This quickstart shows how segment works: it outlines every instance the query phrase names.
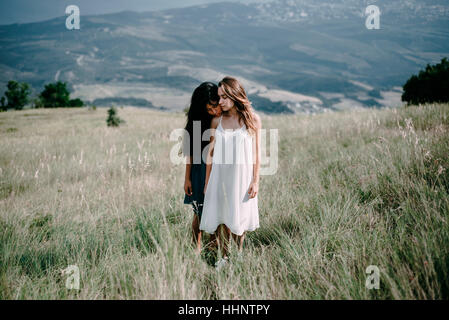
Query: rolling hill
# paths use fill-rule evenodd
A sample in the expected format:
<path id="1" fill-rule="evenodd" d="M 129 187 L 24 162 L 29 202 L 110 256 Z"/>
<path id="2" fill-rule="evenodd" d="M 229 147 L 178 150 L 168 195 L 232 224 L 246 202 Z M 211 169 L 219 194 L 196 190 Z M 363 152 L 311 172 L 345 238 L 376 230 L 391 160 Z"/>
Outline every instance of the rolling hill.
<path id="1" fill-rule="evenodd" d="M 309 0 L 281 0 L 249 4 L 233 3 L 220 3 L 176 9 L 140 13 L 128 11 L 112 14 L 92 16 L 81 16 L 81 29 L 69 31 L 65 26 L 66 16 L 37 23 L 4 25 L 0 27 L 0 87 L 4 88 L 8 80 L 28 81 L 38 93 L 47 82 L 59 80 L 68 82 L 74 95 L 92 103 L 118 103 L 138 101 L 138 105 L 173 110 L 181 110 L 188 105 L 191 92 L 201 81 L 218 81 L 225 75 L 233 75 L 242 80 L 257 110 L 270 113 L 318 112 L 350 108 L 392 106 L 400 104 L 401 87 L 409 77 L 429 63 L 437 62 L 444 56 L 449 56 L 449 6 L 443 1 L 429 1 L 401 0 L 390 3 L 377 2 L 381 11 L 380 30 L 366 30 L 364 11 L 369 2 L 352 0 L 322 1 L 318 4 Z"/>

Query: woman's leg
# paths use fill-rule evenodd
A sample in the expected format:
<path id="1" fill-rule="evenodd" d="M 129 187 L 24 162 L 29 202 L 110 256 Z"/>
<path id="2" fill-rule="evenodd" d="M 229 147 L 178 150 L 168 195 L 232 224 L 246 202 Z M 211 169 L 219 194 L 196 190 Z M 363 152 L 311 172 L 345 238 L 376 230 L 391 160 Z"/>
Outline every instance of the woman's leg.
<path id="1" fill-rule="evenodd" d="M 238 250 L 241 251 L 242 251 L 244 239 L 245 237 L 245 232 L 240 236 L 233 234 L 232 235 L 232 236 L 234 240 L 237 244 L 238 246 Z"/>
<path id="2" fill-rule="evenodd" d="M 230 241 L 231 235 L 235 242 L 237 243 L 239 252 L 240 251 L 242 251 L 244 239 L 246 234 L 245 232 L 240 236 L 233 234 L 230 230 L 226 225 L 223 224 L 218 227 L 218 242 L 221 248 L 223 257 L 227 257 L 229 253 Z"/>
<path id="3" fill-rule="evenodd" d="M 195 212 L 192 224 L 192 230 L 193 242 L 195 243 L 196 247 L 196 251 L 198 254 L 201 250 L 201 241 L 202 233 L 200 229 L 199 228 L 199 218 L 197 214 Z"/>
<path id="4" fill-rule="evenodd" d="M 218 241 L 220 248 L 221 246 L 222 257 L 224 258 L 228 257 L 230 241 L 231 232 L 229 228 L 225 225 L 223 224 L 218 227 Z"/>
<path id="5" fill-rule="evenodd" d="M 244 233 L 240 236 L 238 236 L 238 249 L 241 253 L 243 247 L 243 243 L 245 238 L 245 233 Z"/>
<path id="6" fill-rule="evenodd" d="M 207 249 L 210 251 L 212 251 L 218 248 L 218 239 L 217 234 L 218 232 L 216 231 L 215 233 L 211 234 L 209 238 L 209 242 L 207 244 Z"/>

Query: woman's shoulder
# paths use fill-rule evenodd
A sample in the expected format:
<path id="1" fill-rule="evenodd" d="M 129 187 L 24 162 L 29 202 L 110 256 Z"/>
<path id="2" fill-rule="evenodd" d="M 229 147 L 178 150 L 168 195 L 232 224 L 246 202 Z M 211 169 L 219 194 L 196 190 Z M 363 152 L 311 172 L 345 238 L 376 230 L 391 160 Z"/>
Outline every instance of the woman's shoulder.
<path id="1" fill-rule="evenodd" d="M 217 128 L 221 117 L 219 116 L 215 117 L 214 117 L 211 122 L 211 128 L 217 129 L 215 128 Z"/>

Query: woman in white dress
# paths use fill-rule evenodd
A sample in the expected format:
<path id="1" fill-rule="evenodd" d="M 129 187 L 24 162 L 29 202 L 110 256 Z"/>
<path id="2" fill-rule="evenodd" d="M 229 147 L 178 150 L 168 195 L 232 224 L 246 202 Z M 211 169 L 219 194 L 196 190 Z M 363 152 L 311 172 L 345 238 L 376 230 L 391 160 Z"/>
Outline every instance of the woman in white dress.
<path id="1" fill-rule="evenodd" d="M 211 142 L 207 153 L 206 168 L 205 195 L 200 229 L 210 233 L 218 233 L 217 238 L 222 249 L 222 259 L 219 263 L 227 262 L 230 238 L 231 232 L 234 239 L 238 244 L 239 252 L 242 248 L 245 232 L 254 230 L 259 227 L 258 200 L 260 161 L 260 139 L 261 121 L 259 116 L 254 112 L 243 87 L 238 80 L 227 76 L 219 84 L 218 92 L 219 96 L 219 104 L 222 110 L 222 116 L 213 118 L 211 125 Z"/>

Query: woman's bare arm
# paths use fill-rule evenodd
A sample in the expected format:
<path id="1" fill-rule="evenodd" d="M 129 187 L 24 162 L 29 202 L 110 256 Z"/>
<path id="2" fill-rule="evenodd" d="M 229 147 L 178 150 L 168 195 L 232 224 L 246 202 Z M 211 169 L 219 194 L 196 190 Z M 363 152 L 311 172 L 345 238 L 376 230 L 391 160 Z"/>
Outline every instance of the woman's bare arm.
<path id="1" fill-rule="evenodd" d="M 191 170 L 192 156 L 186 156 L 186 162 L 185 179 L 184 188 L 185 194 L 190 195 L 188 196 L 192 195 L 192 191 L 191 178 Z"/>
<path id="2" fill-rule="evenodd" d="M 208 152 L 207 154 L 206 167 L 206 177 L 205 182 L 204 193 L 206 193 L 206 191 L 209 179 L 212 166 L 212 161 L 213 153 L 215 142 L 215 131 L 218 126 L 219 122 L 219 117 L 216 117 L 212 119 L 211 126 L 211 134 Z"/>
<path id="3" fill-rule="evenodd" d="M 258 190 L 260 177 L 259 172 L 260 172 L 261 154 L 261 148 L 260 150 L 261 142 L 261 131 L 262 125 L 260 117 L 256 113 L 254 115 L 256 122 L 256 132 L 253 145 L 253 157 L 254 161 L 253 166 L 253 176 L 251 184 L 249 190 L 249 194 L 250 198 L 254 198 L 258 194 Z"/>

